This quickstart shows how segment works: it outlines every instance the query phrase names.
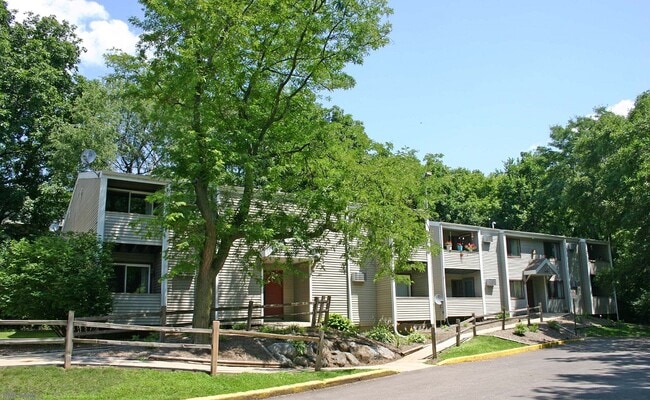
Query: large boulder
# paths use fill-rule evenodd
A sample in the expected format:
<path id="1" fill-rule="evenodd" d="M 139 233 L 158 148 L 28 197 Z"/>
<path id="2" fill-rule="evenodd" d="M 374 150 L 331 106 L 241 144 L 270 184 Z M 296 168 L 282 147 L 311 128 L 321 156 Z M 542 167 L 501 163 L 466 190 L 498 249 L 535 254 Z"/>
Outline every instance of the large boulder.
<path id="1" fill-rule="evenodd" d="M 367 345 L 356 345 L 352 353 L 357 359 L 363 363 L 368 363 L 379 356 L 379 352 Z"/>

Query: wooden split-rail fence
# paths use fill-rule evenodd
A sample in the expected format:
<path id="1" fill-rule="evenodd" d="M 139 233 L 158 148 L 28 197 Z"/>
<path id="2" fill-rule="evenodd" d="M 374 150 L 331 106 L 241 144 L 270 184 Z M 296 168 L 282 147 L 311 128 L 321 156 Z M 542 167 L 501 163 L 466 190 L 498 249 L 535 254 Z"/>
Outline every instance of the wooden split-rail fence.
<path id="1" fill-rule="evenodd" d="M 487 325 L 493 324 L 497 321 L 501 321 L 501 330 L 505 330 L 506 321 L 522 318 L 524 311 L 526 314 L 527 322 L 527 326 L 531 326 L 531 314 L 538 314 L 541 323 L 543 320 L 543 313 L 541 301 L 536 307 L 529 307 L 507 311 L 504 309 L 499 313 L 488 314 L 481 316 L 477 316 L 473 312 L 471 317 L 464 320 L 456 319 L 455 329 L 456 347 L 460 346 L 462 333 L 472 330 L 472 337 L 477 336 L 477 327 Z M 431 327 L 432 351 L 433 359 L 437 359 L 437 351 L 436 328 L 435 324 Z M 479 323 L 478 319 L 483 319 Z"/>

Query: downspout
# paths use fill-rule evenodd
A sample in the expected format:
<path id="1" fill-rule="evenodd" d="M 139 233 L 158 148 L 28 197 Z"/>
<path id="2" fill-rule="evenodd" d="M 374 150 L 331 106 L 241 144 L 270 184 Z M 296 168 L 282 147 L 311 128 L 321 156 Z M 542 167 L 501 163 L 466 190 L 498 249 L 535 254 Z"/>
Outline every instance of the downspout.
<path id="1" fill-rule="evenodd" d="M 350 264 L 349 251 L 349 239 L 347 234 L 344 234 L 344 240 L 345 262 L 346 284 L 347 306 L 347 318 L 353 322 L 352 307 L 352 293 L 351 286 L 350 267 L 349 262 Z M 361 323 L 361 321 L 358 322 Z"/>

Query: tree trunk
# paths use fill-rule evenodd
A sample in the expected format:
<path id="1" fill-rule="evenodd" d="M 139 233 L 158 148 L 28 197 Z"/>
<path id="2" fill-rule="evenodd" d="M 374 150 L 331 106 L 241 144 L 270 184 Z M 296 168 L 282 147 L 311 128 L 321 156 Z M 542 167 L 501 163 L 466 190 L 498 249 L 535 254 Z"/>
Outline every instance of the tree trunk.
<path id="1" fill-rule="evenodd" d="M 214 283 L 216 278 L 216 274 L 211 273 L 210 268 L 204 268 L 202 264 L 201 267 L 197 272 L 195 284 L 194 303 L 194 308 L 192 326 L 195 328 L 209 328 L 211 317 L 211 308 L 213 304 L 214 294 Z M 194 338 L 194 343 L 209 343 L 209 339 L 208 335 L 197 334 Z"/>

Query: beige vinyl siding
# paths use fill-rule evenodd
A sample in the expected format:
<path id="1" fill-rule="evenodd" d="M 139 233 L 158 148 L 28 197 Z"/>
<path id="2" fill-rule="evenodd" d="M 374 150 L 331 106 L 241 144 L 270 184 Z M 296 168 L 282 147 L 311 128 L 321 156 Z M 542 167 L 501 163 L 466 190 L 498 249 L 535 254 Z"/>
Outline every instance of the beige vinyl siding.
<path id="1" fill-rule="evenodd" d="M 483 295 L 485 300 L 486 312 L 488 314 L 497 313 L 501 311 L 501 289 L 499 277 L 499 270 L 497 250 L 498 248 L 498 235 L 492 234 L 481 243 L 482 250 L 481 255 L 483 263 Z M 489 279 L 494 279 L 497 283 L 493 286 L 487 286 L 485 282 Z"/>
<path id="2" fill-rule="evenodd" d="M 479 253 L 476 251 L 470 253 L 466 251 L 461 252 L 454 250 L 451 251 L 443 250 L 444 262 L 445 268 L 449 269 L 451 268 L 455 269 L 476 270 L 480 269 Z"/>
<path id="3" fill-rule="evenodd" d="M 146 313 L 156 313 L 160 312 L 160 294 L 122 293 L 113 293 L 113 307 L 112 314 Z M 141 317 L 115 318 L 110 320 L 116 323 L 126 323 L 144 325 L 160 325 L 160 316 L 154 316 L 152 317 Z"/>
<path id="4" fill-rule="evenodd" d="M 382 278 L 376 282 L 376 286 L 377 316 L 377 320 L 384 318 L 392 321 L 393 319 L 392 302 L 393 300 L 391 288 L 391 280 L 387 278 Z"/>
<path id="5" fill-rule="evenodd" d="M 312 274 L 312 297 L 321 296 L 331 296 L 330 313 L 335 313 L 343 315 L 347 315 L 347 281 L 345 265 L 345 246 L 342 244 L 338 244 L 339 237 L 330 233 L 321 245 L 325 246 L 328 250 L 316 264 Z"/>
<path id="6" fill-rule="evenodd" d="M 483 315 L 483 303 L 482 298 L 478 297 L 474 298 L 460 297 L 449 297 L 446 299 L 447 307 L 448 317 L 467 317 L 474 313 L 477 315 Z M 454 321 L 450 321 L 453 323 Z"/>
<path id="7" fill-rule="evenodd" d="M 429 310 L 429 301 L 428 297 L 397 297 L 396 299 L 397 321 L 427 321 L 430 319 Z"/>
<path id="8" fill-rule="evenodd" d="M 377 313 L 376 308 L 376 301 L 377 295 L 374 282 L 373 282 L 376 271 L 375 265 L 370 263 L 362 268 L 356 263 L 350 261 L 350 273 L 361 272 L 365 272 L 365 282 L 351 282 L 351 294 L 352 318 L 353 322 L 362 326 L 369 326 L 374 325 Z"/>
<path id="9" fill-rule="evenodd" d="M 218 307 L 248 307 L 249 301 L 253 301 L 256 305 L 262 304 L 262 284 L 260 279 L 254 279 L 246 272 L 244 267 L 241 263 L 238 251 L 243 251 L 240 242 L 236 242 L 217 278 L 218 285 L 217 296 Z M 219 319 L 241 318 L 246 318 L 248 313 L 246 308 L 240 310 L 226 311 L 221 311 L 217 314 Z M 262 317 L 262 309 L 254 309 L 254 316 Z M 251 271 L 251 273 L 261 277 L 259 271 Z"/>
<path id="10" fill-rule="evenodd" d="M 117 243 L 144 244 L 162 246 L 162 233 L 148 238 L 147 229 L 147 221 L 151 221 L 154 217 L 145 215 L 106 211 L 105 214 L 104 240 Z"/>
<path id="11" fill-rule="evenodd" d="M 96 177 L 92 178 L 79 178 L 76 182 L 71 201 L 65 216 L 65 220 L 62 232 L 96 232 L 99 212 L 99 193 L 100 179 Z"/>
<path id="12" fill-rule="evenodd" d="M 521 251 L 521 256 L 507 256 L 508 264 L 508 275 L 510 280 L 515 280 L 522 279 L 524 271 L 532 260 L 531 254 L 533 249 L 535 249 L 537 254 L 543 254 L 543 242 L 536 243 L 530 240 L 519 238 L 514 238 L 508 237 L 508 239 L 517 239 L 520 241 Z M 541 247 L 541 250 L 538 248 Z"/>
<path id="13" fill-rule="evenodd" d="M 194 298 L 194 277 L 185 275 L 186 276 L 177 276 L 168 280 L 167 307 L 167 311 L 193 310 Z M 182 314 L 170 315 L 166 318 L 169 324 L 189 324 L 192 320 L 192 313 L 188 314 Z"/>
<path id="14" fill-rule="evenodd" d="M 547 305 L 547 312 L 554 313 L 559 313 L 566 312 L 566 310 L 565 299 L 549 299 Z"/>

